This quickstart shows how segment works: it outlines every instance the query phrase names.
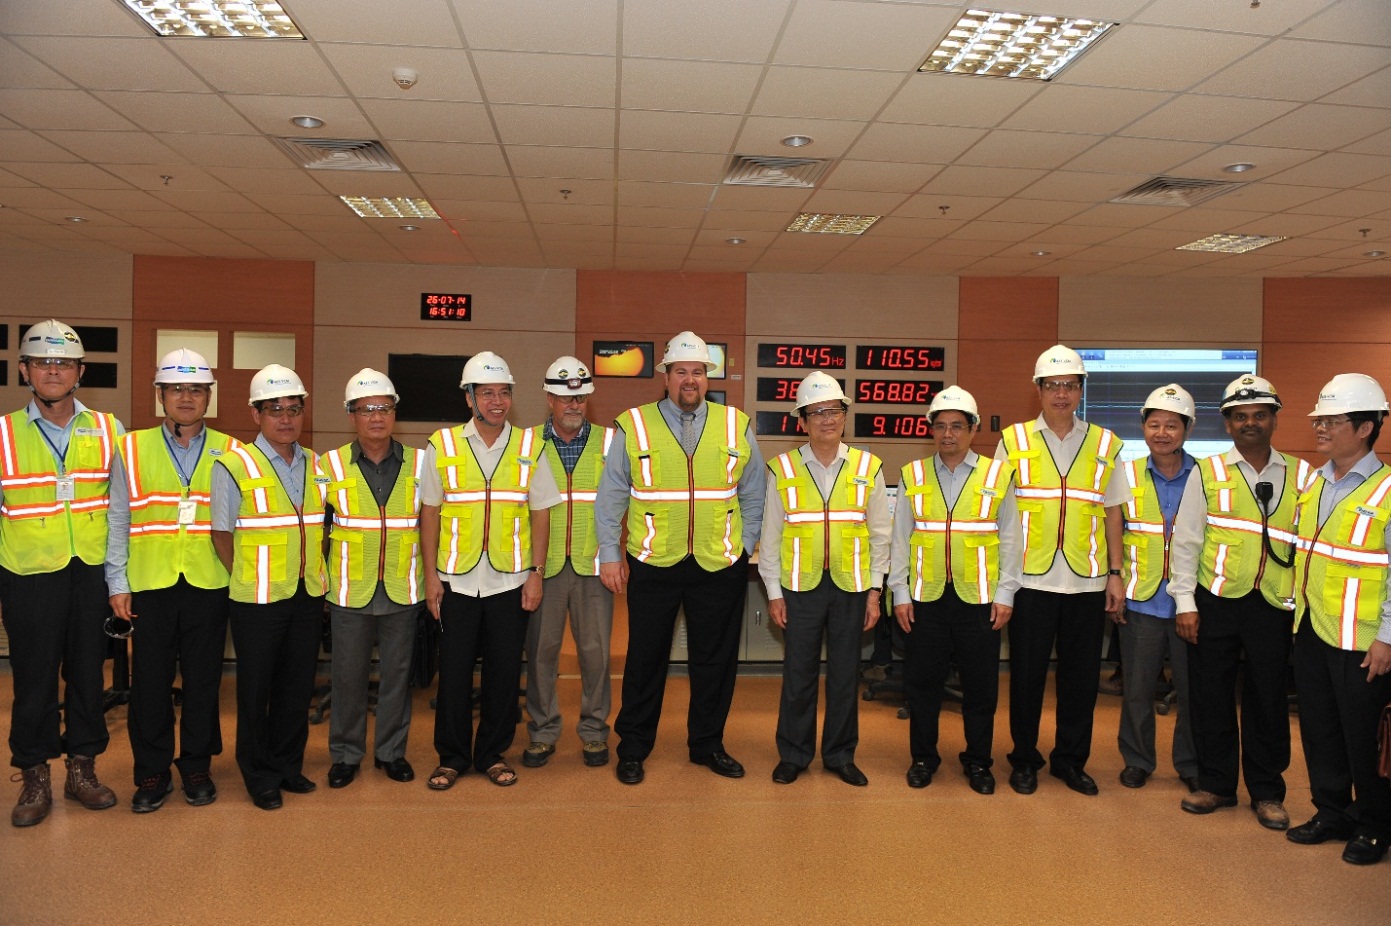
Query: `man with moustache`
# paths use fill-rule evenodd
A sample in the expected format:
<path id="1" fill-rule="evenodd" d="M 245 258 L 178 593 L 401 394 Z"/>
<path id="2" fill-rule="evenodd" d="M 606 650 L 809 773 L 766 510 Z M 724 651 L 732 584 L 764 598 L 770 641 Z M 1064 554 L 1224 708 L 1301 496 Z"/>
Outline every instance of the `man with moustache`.
<path id="1" fill-rule="evenodd" d="M 473 417 L 467 424 L 434 432 L 423 454 L 421 533 L 427 607 L 440 625 L 435 747 L 440 761 L 427 782 L 431 790 L 447 790 L 472 766 L 498 786 L 511 786 L 519 779 L 503 756 L 513 743 L 518 716 L 517 695 L 529 612 L 541 605 L 549 538 L 549 510 L 561 501 L 550 468 L 541 464 L 539 442 L 534 431 L 509 425 L 514 378 L 507 363 L 492 351 L 482 351 L 466 361 L 461 382 Z M 481 690 L 476 737 L 473 730 L 471 696 L 475 663 L 481 662 Z"/>
<path id="2" fill-rule="evenodd" d="M 379 659 L 373 761 L 392 781 L 413 781 L 414 770 L 405 756 L 411 716 L 410 671 L 423 592 L 424 569 L 419 530 L 422 453 L 393 439 L 399 395 L 389 377 L 366 367 L 350 378 L 345 388 L 345 408 L 357 437 L 350 444 L 323 454 L 319 464 L 327 478 L 327 504 L 330 511 L 330 540 L 326 565 L 332 640 L 329 788 L 344 788 L 353 781 L 366 754 L 366 733 L 372 650 L 375 642 Z"/>
<path id="3" fill-rule="evenodd" d="M 848 401 L 838 381 L 822 371 L 813 371 L 799 385 L 794 402 L 808 440 L 800 449 L 779 455 L 768 464 L 759 572 L 768 593 L 770 619 L 784 631 L 785 656 L 776 739 L 780 758 L 771 778 L 778 784 L 791 784 L 816 756 L 816 717 L 823 639 L 826 653 L 826 700 L 821 753 L 825 769 L 853 786 L 867 786 L 868 778 L 853 762 L 858 740 L 857 672 L 862 631 L 873 629 L 881 614 L 881 589 L 889 564 L 890 517 L 881 460 L 869 452 L 842 444 Z"/>
<path id="4" fill-rule="evenodd" d="M 621 783 L 638 784 L 645 778 L 644 763 L 654 746 L 668 672 L 672 637 L 678 611 L 685 607 L 691 696 L 687 723 L 689 760 L 727 778 L 743 777 L 744 767 L 725 751 L 723 736 L 736 678 L 738 648 L 748 579 L 747 556 L 759 538 L 764 502 L 763 462 L 748 416 L 735 408 L 705 401 L 708 371 L 715 368 L 705 341 L 686 330 L 668 341 L 661 364 L 667 393 L 663 400 L 626 411 L 616 421 L 624 436 L 623 451 L 608 454 L 596 508 L 601 580 L 616 595 L 628 590 L 629 644 L 622 691 L 622 707 L 614 727 L 620 738 L 616 776 Z M 625 514 L 628 531 L 627 559 L 620 561 L 620 534 Z"/>
<path id="5" fill-rule="evenodd" d="M 1181 800 L 1183 811 L 1204 815 L 1236 804 L 1239 767 L 1258 823 L 1269 829 L 1288 829 L 1283 773 L 1291 760 L 1286 674 L 1291 642 L 1296 503 L 1301 496 L 1319 477 L 1307 463 L 1271 448 L 1281 401 L 1272 383 L 1249 373 L 1228 384 L 1220 406 L 1234 449 L 1201 461 L 1186 486 L 1175 518 L 1171 546 L 1171 592 L 1176 604 L 1176 631 L 1188 644 L 1191 720 L 1199 771 L 1199 790 Z M 1236 694 L 1238 670 L 1242 670 L 1240 724 L 1238 729 Z"/>
<path id="6" fill-rule="evenodd" d="M 893 552 L 889 583 L 894 596 L 894 616 L 906 635 L 905 688 L 909 707 L 911 764 L 906 776 L 910 788 L 927 788 L 942 762 L 938 749 L 939 719 L 945 683 L 953 655 L 959 667 L 966 746 L 959 758 L 971 789 L 982 796 L 995 793 L 995 779 L 991 771 L 994 721 L 998 698 L 1000 631 L 1011 618 L 1012 606 L 995 601 L 1002 572 L 1020 572 L 1018 537 L 998 529 L 1000 505 L 1012 495 L 1012 467 L 1006 462 L 980 457 L 969 446 L 979 427 L 979 411 L 972 395 L 954 384 L 934 396 L 928 412 L 938 453 L 902 467 L 893 527 Z"/>
<path id="7" fill-rule="evenodd" d="M 1118 779 L 1125 788 L 1142 788 L 1156 768 L 1154 685 L 1168 655 L 1178 707 L 1172 746 L 1172 763 L 1190 792 L 1197 790 L 1197 762 L 1191 733 L 1186 644 L 1175 630 L 1175 603 L 1169 592 L 1169 542 L 1180 499 L 1196 461 L 1182 449 L 1197 414 L 1191 394 L 1175 383 L 1153 390 L 1142 407 L 1142 427 L 1149 455 L 1123 463 L 1120 470 L 1131 496 L 1121 508 L 1109 510 L 1107 516 L 1122 523 L 1113 527 L 1121 536 L 1126 605 L 1111 616 L 1118 625 L 1122 662 L 1126 666 L 1118 743 L 1125 765 Z"/>
<path id="8" fill-rule="evenodd" d="M 162 357 L 154 381 L 166 417 L 162 425 L 125 435 L 113 464 L 105 576 L 115 616 L 133 623 L 128 725 L 137 789 L 130 804 L 136 814 L 158 811 L 173 788 L 171 765 L 179 769 L 186 801 L 195 807 L 213 803 L 218 792 L 210 774 L 212 757 L 222 752 L 219 699 L 227 632 L 229 574 L 212 544 L 211 488 L 215 464 L 241 443 L 205 425 L 215 381 L 207 360 L 193 350 L 178 349 Z M 175 758 L 175 719 L 171 693 L 177 672 L 180 680 L 179 754 Z"/>
<path id="9" fill-rule="evenodd" d="M 598 542 L 594 527 L 594 503 L 600 476 L 616 430 L 593 427 L 585 414 L 595 387 L 589 368 L 576 357 L 567 355 L 554 360 L 544 376 L 544 390 L 551 415 L 537 431 L 542 455 L 561 491 L 563 510 L 558 506 L 551 519 L 541 607 L 531 613 L 527 636 L 527 700 L 529 743 L 522 760 L 529 767 L 543 767 L 553 753 L 563 725 L 556 689 L 559 658 L 567 616 L 578 653 L 582 693 L 578 727 L 583 763 L 591 768 L 607 764 L 611 687 L 609 668 L 614 595 L 598 578 Z"/>
<path id="10" fill-rule="evenodd" d="M 1015 607 L 1009 626 L 1010 668 L 1011 787 L 1020 794 L 1033 794 L 1044 759 L 1036 746 L 1050 659 L 1056 648 L 1056 726 L 1054 747 L 1049 757 L 1050 773 L 1078 793 L 1095 796 L 1098 786 L 1084 768 L 1089 757 L 1106 614 L 1122 607 L 1121 551 L 1108 542 L 1105 511 L 1124 501 L 1124 481 L 1113 478 L 1122 442 L 1113 432 L 1077 418 L 1086 371 L 1079 353 L 1057 344 L 1038 357 L 1034 377 L 1043 411 L 1036 420 L 1014 424 L 1005 431 L 994 457 L 1015 466 L 1016 498 L 1001 507 L 1001 532 L 1014 532 L 1024 546 L 1022 576 L 1003 576 L 995 599 Z"/>
<path id="11" fill-rule="evenodd" d="M 230 627 L 237 660 L 237 763 L 255 807 L 269 811 L 282 808 L 282 791 L 305 795 L 317 786 L 301 772 L 308 735 L 308 714 L 321 636 L 325 582 L 323 551 L 324 489 L 328 479 L 317 472 L 317 455 L 299 444 L 307 391 L 296 372 L 273 363 L 253 375 L 248 403 L 260 432 L 253 443 L 231 448 L 214 470 L 212 490 L 212 541 L 223 566 L 230 571 Z"/>
<path id="12" fill-rule="evenodd" d="M 1318 450 L 1328 458 L 1316 487 L 1300 498 L 1298 519 L 1299 547 L 1295 565 L 1296 591 L 1295 669 L 1299 695 L 1301 737 L 1316 814 L 1311 820 L 1286 832 L 1291 843 L 1311 845 L 1331 840 L 1349 840 L 1341 856 L 1346 863 L 1364 865 L 1380 861 L 1391 846 L 1391 782 L 1378 774 L 1377 729 L 1383 711 L 1391 698 L 1391 598 L 1387 591 L 1391 569 L 1391 471 L 1372 451 L 1388 409 L 1385 393 L 1372 377 L 1354 373 L 1335 376 L 1321 391 L 1311 414 Z"/>

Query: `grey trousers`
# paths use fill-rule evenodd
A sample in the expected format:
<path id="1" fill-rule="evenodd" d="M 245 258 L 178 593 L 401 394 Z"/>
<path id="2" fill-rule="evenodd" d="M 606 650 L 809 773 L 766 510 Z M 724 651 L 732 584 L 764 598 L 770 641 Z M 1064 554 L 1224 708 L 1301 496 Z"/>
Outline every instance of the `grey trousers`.
<path id="1" fill-rule="evenodd" d="M 1197 777 L 1198 768 L 1189 715 L 1188 664 L 1186 643 L 1177 635 L 1174 620 L 1126 610 L 1126 624 L 1119 626 L 1119 633 L 1124 683 L 1122 711 L 1119 726 L 1118 745 L 1125 764 L 1154 772 L 1157 766 L 1155 738 L 1154 699 L 1155 683 L 1167 653 L 1171 665 L 1177 710 L 1172 749 L 1172 763 L 1181 777 Z"/>
<path id="2" fill-rule="evenodd" d="M 613 596 L 596 576 L 579 576 L 568 561 L 558 574 L 544 580 L 542 604 L 529 618 L 526 641 L 527 673 L 526 700 L 530 741 L 554 744 L 562 733 L 562 719 L 556 690 L 559 658 L 568 614 L 571 632 L 576 644 L 582 684 L 581 711 L 576 730 L 581 741 L 607 741 L 610 730 L 608 718 L 611 709 L 610 648 L 613 612 Z"/>
<path id="3" fill-rule="evenodd" d="M 411 718 L 411 701 L 409 681 L 419 605 L 376 617 L 359 610 L 330 605 L 332 636 L 331 682 L 332 686 L 329 741 L 330 758 L 333 763 L 360 764 L 366 756 L 366 735 L 368 696 L 373 645 L 377 644 L 379 659 L 379 686 L 375 726 L 375 758 L 387 763 L 404 756 Z"/>
<path id="4" fill-rule="evenodd" d="M 823 765 L 834 769 L 853 761 L 858 741 L 858 666 L 868 592 L 847 592 L 836 587 L 828 571 L 814 590 L 802 592 L 784 590 L 788 623 L 784 631 L 785 655 L 776 739 L 780 760 L 805 768 L 816 755 L 816 722 L 823 636 L 826 648 L 825 706 L 821 747 Z"/>

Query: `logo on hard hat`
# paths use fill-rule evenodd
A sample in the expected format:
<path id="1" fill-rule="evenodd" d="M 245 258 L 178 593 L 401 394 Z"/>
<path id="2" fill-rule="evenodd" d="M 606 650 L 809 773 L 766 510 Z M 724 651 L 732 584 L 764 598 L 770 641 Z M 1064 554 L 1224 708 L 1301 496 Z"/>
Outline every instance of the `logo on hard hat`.
<path id="1" fill-rule="evenodd" d="M 503 372 L 504 367 L 492 365 L 485 362 L 482 365 L 484 370 L 492 372 Z"/>
<path id="2" fill-rule="evenodd" d="M 1164 395 L 1170 397 L 1177 397 L 1177 392 L 1174 388 L 1170 387 L 1165 389 Z"/>
<path id="3" fill-rule="evenodd" d="M 50 335 L 44 337 L 43 341 L 49 344 L 61 346 L 65 343 L 65 338 Z"/>
<path id="4" fill-rule="evenodd" d="M 578 377 L 571 377 L 566 380 L 567 389 L 568 388 L 573 390 L 581 388 L 583 384 L 583 380 Z"/>
<path id="5" fill-rule="evenodd" d="M 266 382 L 271 386 L 290 385 L 290 379 L 284 379 L 268 378 Z"/>
<path id="6" fill-rule="evenodd" d="M 177 365 L 172 368 L 175 372 L 188 374 L 197 373 L 197 368 L 193 366 Z"/>
<path id="7" fill-rule="evenodd" d="M 1321 392 L 1319 396 L 1319 401 L 1328 400 L 1337 400 L 1337 392 Z"/>
<path id="8" fill-rule="evenodd" d="M 1255 383 L 1255 379 L 1250 376 L 1245 376 L 1239 381 L 1243 385 L 1251 385 Z"/>

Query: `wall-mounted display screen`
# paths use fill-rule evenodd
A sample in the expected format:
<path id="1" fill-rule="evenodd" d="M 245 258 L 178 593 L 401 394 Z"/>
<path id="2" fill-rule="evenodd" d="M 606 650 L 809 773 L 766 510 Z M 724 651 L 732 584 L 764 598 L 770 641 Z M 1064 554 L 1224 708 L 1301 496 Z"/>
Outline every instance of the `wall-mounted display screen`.
<path id="1" fill-rule="evenodd" d="M 908 404 L 927 405 L 937 393 L 943 389 L 945 384 L 941 381 L 923 380 L 905 380 L 884 378 L 856 379 L 853 397 L 854 402 L 895 405 Z"/>
<path id="2" fill-rule="evenodd" d="M 931 426 L 927 415 L 885 412 L 887 413 L 858 413 L 854 415 L 854 438 L 908 439 L 928 440 L 932 438 Z"/>
<path id="3" fill-rule="evenodd" d="M 796 392 L 803 378 L 799 377 L 758 377 L 756 384 L 756 401 L 777 402 L 791 402 L 795 400 Z M 845 388 L 845 380 L 838 380 L 843 391 Z"/>
<path id="4" fill-rule="evenodd" d="M 84 360 L 81 385 L 86 388 L 117 388 L 117 364 L 112 362 L 97 362 Z"/>
<path id="5" fill-rule="evenodd" d="M 653 342 L 611 341 L 594 341 L 592 371 L 596 377 L 616 377 L 649 378 L 653 377 L 654 363 L 654 349 Z"/>
<path id="6" fill-rule="evenodd" d="M 421 293 L 420 302 L 420 320 L 471 322 L 472 296 L 467 294 Z"/>
<path id="7" fill-rule="evenodd" d="M 824 370 L 845 369 L 847 364 L 847 349 L 845 344 L 824 345 L 813 345 L 778 343 L 758 343 L 758 366 L 763 368 L 786 369 Z"/>
<path id="8" fill-rule="evenodd" d="M 755 418 L 755 435 L 763 436 L 805 437 L 806 433 L 802 426 L 800 417 L 792 413 L 765 411 L 757 411 Z"/>
<path id="9" fill-rule="evenodd" d="M 856 367 L 861 370 L 906 371 L 918 371 L 927 372 L 940 371 L 945 368 L 945 347 L 934 346 L 861 345 L 856 346 Z"/>
<path id="10" fill-rule="evenodd" d="M 414 354 L 389 354 L 387 374 L 401 395 L 397 413 L 397 421 L 432 422 L 459 424 L 469 420 L 470 415 L 464 391 L 460 387 L 463 368 L 470 355 L 455 356 Z"/>

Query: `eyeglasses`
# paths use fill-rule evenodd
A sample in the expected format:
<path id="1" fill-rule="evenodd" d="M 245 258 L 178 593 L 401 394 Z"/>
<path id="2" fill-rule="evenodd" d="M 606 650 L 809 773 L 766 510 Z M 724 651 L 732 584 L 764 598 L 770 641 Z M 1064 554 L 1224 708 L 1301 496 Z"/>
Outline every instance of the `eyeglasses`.
<path id="1" fill-rule="evenodd" d="M 188 395 L 196 398 L 206 396 L 210 394 L 210 387 L 205 385 L 193 384 L 171 384 L 162 386 L 161 388 L 169 391 L 176 395 Z"/>
<path id="2" fill-rule="evenodd" d="M 583 405 L 587 403 L 589 397 L 587 393 L 578 395 L 554 395 L 554 397 L 561 405 Z"/>
<path id="3" fill-rule="evenodd" d="M 371 417 L 376 415 L 389 416 L 395 413 L 397 405 L 393 404 L 367 404 L 365 405 L 357 405 L 352 411 L 353 414 L 365 417 Z"/>
<path id="4" fill-rule="evenodd" d="M 959 434 L 970 430 L 970 425 L 962 422 L 954 422 L 949 424 L 945 423 L 941 424 L 932 425 L 932 432 L 937 433 Z"/>
<path id="5" fill-rule="evenodd" d="M 479 389 L 475 388 L 474 394 L 477 398 L 487 400 L 494 400 L 504 398 L 510 398 L 512 395 L 512 388 L 492 389 Z"/>
<path id="6" fill-rule="evenodd" d="M 831 406 L 806 412 L 807 417 L 812 419 L 835 420 L 845 417 L 847 411 L 842 407 Z"/>
<path id="7" fill-rule="evenodd" d="M 1060 381 L 1051 381 L 1045 380 L 1039 384 L 1043 390 L 1050 393 L 1080 391 L 1082 384 L 1074 380 Z"/>
<path id="8" fill-rule="evenodd" d="M 292 418 L 301 416 L 304 410 L 304 406 L 300 405 L 289 406 L 273 405 L 261 409 L 261 414 L 276 418 L 288 417 Z"/>
<path id="9" fill-rule="evenodd" d="M 1339 425 L 1346 422 L 1350 423 L 1351 419 L 1346 416 L 1321 416 L 1312 419 L 1310 423 L 1314 431 L 1331 431 Z"/>
<path id="10" fill-rule="evenodd" d="M 70 358 L 50 358 L 27 358 L 25 361 L 28 366 L 44 369 L 48 369 L 68 371 L 77 369 L 81 361 Z"/>

